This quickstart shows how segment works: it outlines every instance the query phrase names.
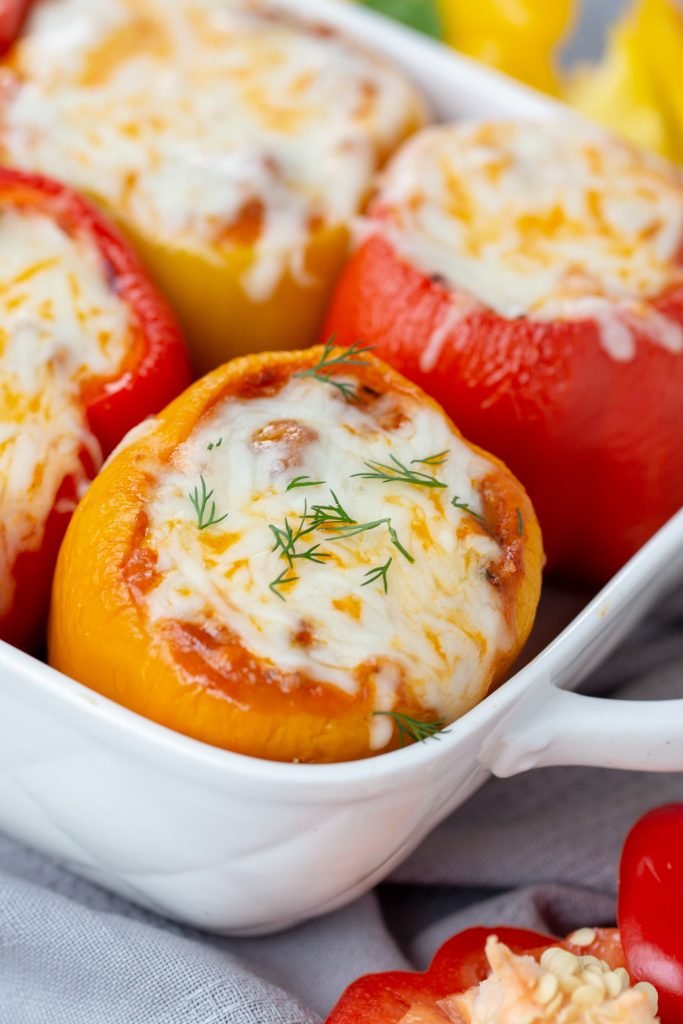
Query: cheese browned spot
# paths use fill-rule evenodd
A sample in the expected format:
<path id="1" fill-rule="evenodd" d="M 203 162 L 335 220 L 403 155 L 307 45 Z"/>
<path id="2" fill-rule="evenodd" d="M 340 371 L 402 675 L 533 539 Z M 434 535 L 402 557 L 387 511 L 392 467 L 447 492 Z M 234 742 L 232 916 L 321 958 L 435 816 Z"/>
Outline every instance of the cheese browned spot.
<path id="1" fill-rule="evenodd" d="M 630 360 L 636 353 L 635 331 L 644 332 L 652 342 L 674 352 L 683 352 L 683 329 L 652 305 L 668 289 L 683 284 L 683 178 L 673 167 L 592 127 L 564 119 L 544 122 L 466 122 L 427 129 L 408 143 L 386 170 L 375 205 L 372 228 L 385 234 L 403 257 L 420 269 L 455 290 L 450 307 L 424 348 L 421 364 L 426 373 L 436 365 L 443 345 L 461 319 L 484 307 L 507 318 L 528 317 L 534 320 L 596 320 L 604 350 L 615 360 Z"/>
<path id="2" fill-rule="evenodd" d="M 218 674 L 247 657 L 262 664 L 270 685 L 326 688 L 359 701 L 371 689 L 371 710 L 385 711 L 408 706 L 450 722 L 481 700 L 516 640 L 511 624 L 509 598 L 498 578 L 514 570 L 500 541 L 482 523 L 490 482 L 500 468 L 463 442 L 439 408 L 406 390 L 381 394 L 370 389 L 357 401 L 347 401 L 336 389 L 318 380 L 292 377 L 279 381 L 263 376 L 263 390 L 246 384 L 242 393 L 214 403 L 164 465 L 150 464 L 143 543 L 152 571 L 143 588 L 136 582 L 133 596 L 155 631 L 182 646 L 184 660 L 202 645 L 205 670 Z M 444 486 L 421 486 L 393 479 L 365 478 L 371 464 L 392 464 L 392 458 Z M 381 750 L 391 739 L 393 722 L 385 716 L 372 717 L 371 747 Z M 284 552 L 288 536 L 294 539 L 288 560 Z M 304 532 L 322 514 L 319 528 Z"/>
<path id="3" fill-rule="evenodd" d="M 346 224 L 366 197 L 377 163 L 423 117 L 420 102 L 404 78 L 381 61 L 335 33 L 273 15 L 265 3 L 236 0 L 52 0 L 38 4 L 5 72 L 2 147 L 6 159 L 18 166 L 51 174 L 104 200 L 116 213 L 148 238 L 207 254 L 235 245 L 256 246 L 256 259 L 245 272 L 243 284 L 255 300 L 268 298 L 285 268 L 305 280 L 304 251 L 310 233 L 324 225 Z"/>
<path id="4" fill-rule="evenodd" d="M 65 477 L 73 477 L 79 491 L 89 482 L 80 458 L 83 451 L 96 469 L 102 461 L 100 447 L 88 427 L 80 397 L 83 385 L 94 378 L 115 376 L 125 356 L 131 329 L 127 307 L 113 293 L 100 255 L 88 239 L 66 235 L 54 221 L 42 214 L 6 209 L 0 215 L 0 249 L 3 253 L 0 274 L 0 615 L 8 612 L 14 592 L 12 568 L 19 552 L 36 550 L 40 546 L 45 523 Z"/>

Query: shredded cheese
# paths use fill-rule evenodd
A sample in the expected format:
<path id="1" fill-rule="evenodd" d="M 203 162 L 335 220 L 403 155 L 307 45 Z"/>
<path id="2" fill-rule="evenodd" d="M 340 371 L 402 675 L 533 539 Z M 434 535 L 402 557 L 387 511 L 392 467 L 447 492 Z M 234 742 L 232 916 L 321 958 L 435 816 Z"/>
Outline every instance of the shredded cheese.
<path id="1" fill-rule="evenodd" d="M 428 274 L 437 274 L 460 293 L 454 314 L 447 314 L 425 346 L 422 368 L 426 373 L 435 366 L 454 319 L 486 306 L 507 318 L 528 317 L 538 321 L 591 319 L 597 322 L 603 347 L 613 359 L 624 362 L 635 357 L 637 330 L 670 352 L 683 352 L 683 328 L 652 305 L 667 289 L 683 285 L 683 179 L 671 166 L 593 128 L 560 120 L 544 122 L 469 122 L 426 129 L 407 144 L 386 170 L 375 206 L 374 228 L 389 238 L 401 255 Z"/>
<path id="2" fill-rule="evenodd" d="M 352 696 L 358 693 L 364 667 L 371 666 L 376 710 L 387 711 L 406 698 L 452 721 L 484 697 L 497 666 L 512 644 L 501 593 L 486 577 L 486 567 L 501 558 L 500 544 L 472 516 L 482 511 L 478 485 L 496 467 L 464 444 L 437 408 L 391 392 L 367 407 L 346 400 L 338 391 L 317 380 L 291 378 L 273 397 L 232 398 L 213 409 L 174 452 L 170 466 L 148 468 L 155 478 L 145 507 L 148 521 L 145 543 L 155 554 L 155 586 L 145 594 L 145 612 L 157 626 L 170 621 L 226 625 L 247 650 L 284 671 L 333 686 Z M 334 506 L 336 501 L 353 522 L 344 538 L 323 527 L 302 537 L 295 547 L 316 557 L 295 557 L 290 566 L 275 533 L 308 524 L 316 506 Z M 361 477 L 371 463 L 391 464 L 391 456 L 447 486 L 435 487 Z M 376 750 L 392 737 L 392 721 L 376 716 L 370 741 Z M 418 461 L 441 452 L 444 456 L 432 465 Z M 353 524 L 378 524 L 352 534 Z M 391 559 L 384 578 L 373 573 Z M 461 507 L 451 505 L 456 494 Z"/>

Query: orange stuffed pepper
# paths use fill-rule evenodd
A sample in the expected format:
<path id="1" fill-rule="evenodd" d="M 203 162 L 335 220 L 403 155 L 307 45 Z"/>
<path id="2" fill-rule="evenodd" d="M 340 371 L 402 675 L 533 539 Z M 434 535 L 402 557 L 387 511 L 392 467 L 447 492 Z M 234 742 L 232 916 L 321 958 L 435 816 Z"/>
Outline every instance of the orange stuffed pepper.
<path id="1" fill-rule="evenodd" d="M 20 40 L 6 58 L 0 93 L 0 155 L 9 164 L 56 175 L 101 203 L 131 238 L 148 269 L 175 308 L 191 348 L 196 370 L 205 371 L 240 353 L 313 342 L 347 249 L 350 222 L 366 199 L 376 167 L 424 117 L 421 100 L 402 75 L 342 36 L 241 0 L 221 7 L 209 0 L 157 0 L 84 2 L 80 0 L 37 1 Z"/>
<path id="2" fill-rule="evenodd" d="M 545 123 L 466 123 L 429 129 L 409 142 L 388 168 L 371 210 L 366 236 L 341 278 L 325 328 L 346 345 L 360 338 L 436 398 L 474 441 L 497 452 L 526 485 L 539 515 L 550 567 L 595 582 L 611 576 L 683 503 L 683 180 L 671 166 L 577 121 L 564 119 Z"/>
<path id="3" fill-rule="evenodd" d="M 30 649 L 39 643 L 44 626 L 57 549 L 78 498 L 101 465 L 103 459 L 134 424 L 163 406 L 189 383 L 189 366 L 176 324 L 159 296 L 147 281 L 135 257 L 101 217 L 87 203 L 55 182 L 0 168 L 0 244 L 4 253 L 0 273 L 0 522 L 0 638 Z"/>
<path id="4" fill-rule="evenodd" d="M 327 346 L 302 352 L 266 354 L 234 360 L 196 383 L 118 453 L 96 480 L 76 514 L 61 550 L 52 603 L 49 651 L 51 664 L 101 693 L 162 724 L 217 746 L 273 760 L 324 762 L 363 758 L 434 734 L 477 703 L 499 682 L 529 633 L 539 596 L 542 555 L 537 519 L 522 487 L 498 460 L 466 442 L 437 405 L 420 390 L 362 349 L 342 350 Z"/>

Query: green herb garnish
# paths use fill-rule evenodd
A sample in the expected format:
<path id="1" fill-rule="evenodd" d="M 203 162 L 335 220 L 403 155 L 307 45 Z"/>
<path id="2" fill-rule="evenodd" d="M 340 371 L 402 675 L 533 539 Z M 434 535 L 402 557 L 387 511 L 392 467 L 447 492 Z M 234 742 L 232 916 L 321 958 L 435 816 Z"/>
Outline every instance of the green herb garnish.
<path id="1" fill-rule="evenodd" d="M 269 527 L 276 541 L 271 551 L 281 550 L 281 556 L 286 559 L 291 569 L 295 559 L 303 559 L 320 564 L 330 555 L 321 551 L 319 542 L 304 551 L 297 549 L 297 543 L 304 537 L 313 532 L 316 526 L 306 526 L 307 515 L 307 506 L 305 503 L 303 515 L 296 530 L 292 529 L 286 517 L 284 521 L 284 529 L 270 524 Z"/>
<path id="2" fill-rule="evenodd" d="M 388 591 L 387 573 L 392 562 L 392 558 L 390 557 L 384 565 L 373 568 L 364 574 L 367 578 L 360 586 L 366 586 L 375 582 L 380 578 L 382 581 L 383 587 L 385 595 Z"/>
<path id="3" fill-rule="evenodd" d="M 217 442 L 211 442 L 207 445 L 207 449 L 210 451 L 221 446 L 223 438 L 221 436 Z"/>
<path id="4" fill-rule="evenodd" d="M 370 351 L 371 346 L 362 346 L 358 341 L 348 348 L 333 345 L 335 338 L 331 338 L 325 345 L 322 357 L 316 365 L 306 370 L 297 372 L 293 376 L 299 378 L 312 378 L 337 389 L 347 401 L 358 401 L 358 394 L 354 385 L 345 381 L 339 381 L 332 378 L 331 374 L 341 367 L 356 365 L 367 365 L 367 360 L 357 358 L 364 352 Z M 339 354 L 333 357 L 333 353 L 339 349 Z"/>
<path id="5" fill-rule="evenodd" d="M 197 516 L 197 525 L 199 530 L 203 530 L 211 526 L 218 524 L 227 518 L 228 513 L 216 518 L 216 504 L 212 497 L 214 492 L 213 489 L 207 491 L 206 484 L 204 477 L 200 474 L 201 491 L 196 485 L 193 492 L 188 494 Z M 207 508 L 210 501 L 211 506 L 207 516 Z"/>
<path id="6" fill-rule="evenodd" d="M 308 517 L 311 521 L 311 529 L 321 527 L 328 528 L 332 528 L 337 524 L 352 524 L 356 522 L 342 506 L 334 491 L 330 490 L 330 494 L 332 499 L 333 504 L 327 505 L 312 505 L 312 510 Z"/>
<path id="7" fill-rule="evenodd" d="M 398 730 L 400 747 L 404 747 L 406 738 L 413 742 L 422 742 L 431 738 L 438 739 L 445 731 L 446 720 L 440 719 L 432 721 L 423 721 L 395 711 L 375 711 L 373 715 L 390 717 L 394 722 Z"/>
<path id="8" fill-rule="evenodd" d="M 313 480 L 307 475 L 302 475 L 296 477 L 291 480 L 286 489 L 287 492 L 297 488 L 307 487 L 321 485 L 326 482 L 322 480 Z"/>
<path id="9" fill-rule="evenodd" d="M 414 563 L 415 559 L 410 554 L 402 545 L 395 530 L 391 524 L 391 520 L 388 520 L 388 528 L 392 543 L 410 563 Z"/>
<path id="10" fill-rule="evenodd" d="M 411 464 L 421 464 L 437 466 L 442 464 L 447 460 L 450 450 L 445 450 L 422 459 L 415 459 L 411 460 Z"/>
<path id="11" fill-rule="evenodd" d="M 300 542 L 315 531 L 322 530 L 326 532 L 330 541 L 344 540 L 386 525 L 392 543 L 410 563 L 414 563 L 414 559 L 401 543 L 389 517 L 363 523 L 354 519 L 342 505 L 334 491 L 330 490 L 331 503 L 326 505 L 312 505 L 310 512 L 308 502 L 304 501 L 304 510 L 295 529 L 285 517 L 283 526 L 268 524 L 274 539 L 273 552 L 280 550 L 280 558 L 285 558 L 291 570 L 296 560 L 301 559 L 320 564 L 330 557 L 329 553 L 321 549 L 321 543 L 316 543 L 304 549 L 300 548 Z M 362 586 L 382 578 L 385 594 L 388 588 L 387 573 L 392 560 L 390 557 L 384 565 L 373 569 L 365 574 L 368 578 Z M 289 581 L 283 579 L 282 575 L 270 585 L 271 589 Z"/>
<path id="12" fill-rule="evenodd" d="M 284 569 L 278 577 L 269 584 L 269 589 L 279 598 L 284 601 L 286 600 L 283 594 L 279 591 L 278 587 L 297 582 L 300 577 L 294 576 L 287 577 L 288 569 Z"/>
<path id="13" fill-rule="evenodd" d="M 383 525 L 390 523 L 390 519 L 385 518 L 380 520 L 364 523 L 358 523 L 354 521 L 349 525 L 340 528 L 330 525 L 327 529 L 334 532 L 333 540 L 346 539 L 354 536 L 358 534 L 373 530 Z"/>
<path id="14" fill-rule="evenodd" d="M 414 563 L 414 559 L 401 543 L 389 517 L 366 523 L 355 523 L 338 529 L 330 527 L 334 533 L 332 540 L 346 539 L 361 533 L 375 529 L 386 524 L 392 543 L 410 563 Z"/>
<path id="15" fill-rule="evenodd" d="M 392 454 L 390 458 L 392 465 L 379 463 L 374 461 L 364 463 L 370 472 L 353 474 L 351 476 L 366 479 L 377 479 L 384 483 L 395 482 L 401 482 L 417 486 L 422 486 L 436 488 L 446 488 L 447 484 L 438 480 L 432 475 L 412 469 L 401 462 Z M 435 465 L 440 463 L 430 463 L 431 459 L 437 458 L 444 453 L 433 456 L 429 456 L 425 459 L 412 461 Z"/>
<path id="16" fill-rule="evenodd" d="M 523 520 L 521 511 L 518 507 L 516 510 L 517 522 L 517 528 L 518 536 L 521 537 L 523 536 Z"/>
<path id="17" fill-rule="evenodd" d="M 456 495 L 451 502 L 452 506 L 467 513 L 482 524 L 485 525 L 485 520 L 483 516 L 472 509 L 467 503 L 463 501 Z"/>

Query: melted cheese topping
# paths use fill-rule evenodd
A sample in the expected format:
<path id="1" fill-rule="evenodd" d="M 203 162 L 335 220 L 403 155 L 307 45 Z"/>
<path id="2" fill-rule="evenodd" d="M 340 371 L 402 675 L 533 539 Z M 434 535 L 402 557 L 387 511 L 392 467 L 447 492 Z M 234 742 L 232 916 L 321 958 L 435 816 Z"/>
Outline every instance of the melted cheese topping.
<path id="1" fill-rule="evenodd" d="M 158 475 L 147 509 L 149 524 L 145 543 L 157 554 L 158 584 L 145 596 L 150 619 L 225 624 L 238 635 L 244 647 L 281 670 L 299 673 L 353 695 L 359 692 L 363 667 L 373 666 L 376 709 L 389 711 L 402 696 L 451 721 L 484 697 L 498 660 L 511 644 L 500 593 L 486 578 L 485 567 L 502 556 L 499 546 L 469 513 L 450 504 L 455 494 L 475 512 L 482 512 L 476 483 L 496 469 L 459 439 L 439 410 L 387 394 L 369 410 L 351 403 L 318 381 L 292 378 L 275 397 L 232 399 L 214 410 L 174 452 L 171 466 Z M 320 561 L 296 557 L 290 566 L 275 542 L 274 528 L 296 532 L 304 515 L 336 501 L 357 525 L 391 520 L 342 539 L 323 527 L 300 539 L 295 550 L 312 552 Z M 366 462 L 388 463 L 392 455 L 448 485 L 439 489 L 353 476 L 368 471 Z M 392 721 L 376 716 L 372 741 L 376 750 L 390 741 Z M 204 517 L 222 521 L 200 530 L 193 500 L 208 493 Z M 380 577 L 372 583 L 367 575 L 388 562 L 386 594 Z M 447 450 L 443 463 L 432 466 L 413 462 Z M 321 483 L 287 489 L 292 480 L 304 477 Z M 405 552 L 392 544 L 392 529 Z M 272 585 L 279 578 L 293 582 Z"/>
<path id="2" fill-rule="evenodd" d="M 545 951 L 540 965 L 530 956 L 514 954 L 493 935 L 487 941 L 486 952 L 491 971 L 488 978 L 463 994 L 451 996 L 439 1003 L 439 1009 L 417 1007 L 404 1017 L 401 1024 L 443 1024 L 446 1020 L 458 1024 L 658 1024 L 656 993 L 652 986 L 641 983 L 632 987 L 625 969 L 611 971 L 606 963 L 591 956 L 578 957 L 559 947 Z"/>
<path id="3" fill-rule="evenodd" d="M 130 329 L 127 307 L 113 294 L 97 251 L 87 240 L 67 236 L 52 220 L 41 214 L 4 210 L 0 215 L 0 485 L 0 615 L 9 610 L 14 589 L 11 572 L 18 553 L 39 548 L 45 523 L 65 476 L 73 476 L 81 488 L 88 483 L 79 455 L 84 448 L 97 468 L 102 461 L 99 446 L 87 426 L 79 397 L 83 383 L 97 376 L 114 376 L 125 356 Z"/>
<path id="4" fill-rule="evenodd" d="M 509 319 L 523 316 L 542 321 L 593 319 L 598 323 L 604 348 L 614 360 L 632 360 L 637 349 L 633 329 L 644 330 L 653 342 L 675 352 L 683 352 L 683 328 L 656 310 L 650 302 L 672 286 L 683 284 L 683 181 L 671 166 L 589 127 L 560 121 L 537 123 L 465 123 L 428 129 L 408 143 L 386 171 L 376 205 L 378 224 L 405 258 L 429 274 L 437 274 L 462 294 L 425 349 L 422 370 L 432 370 L 454 320 L 484 306 Z"/>
<path id="5" fill-rule="evenodd" d="M 255 300 L 268 297 L 285 268 L 304 279 L 303 254 L 313 226 L 344 224 L 360 208 L 379 158 L 423 117 L 417 96 L 400 75 L 336 34 L 276 19 L 261 3 L 242 0 L 42 0 L 14 54 L 5 91 L 3 141 L 6 156 L 17 166 L 43 171 L 104 199 L 114 210 L 151 238 L 208 252 L 242 243 L 257 245 L 257 258 L 242 281 Z"/>

